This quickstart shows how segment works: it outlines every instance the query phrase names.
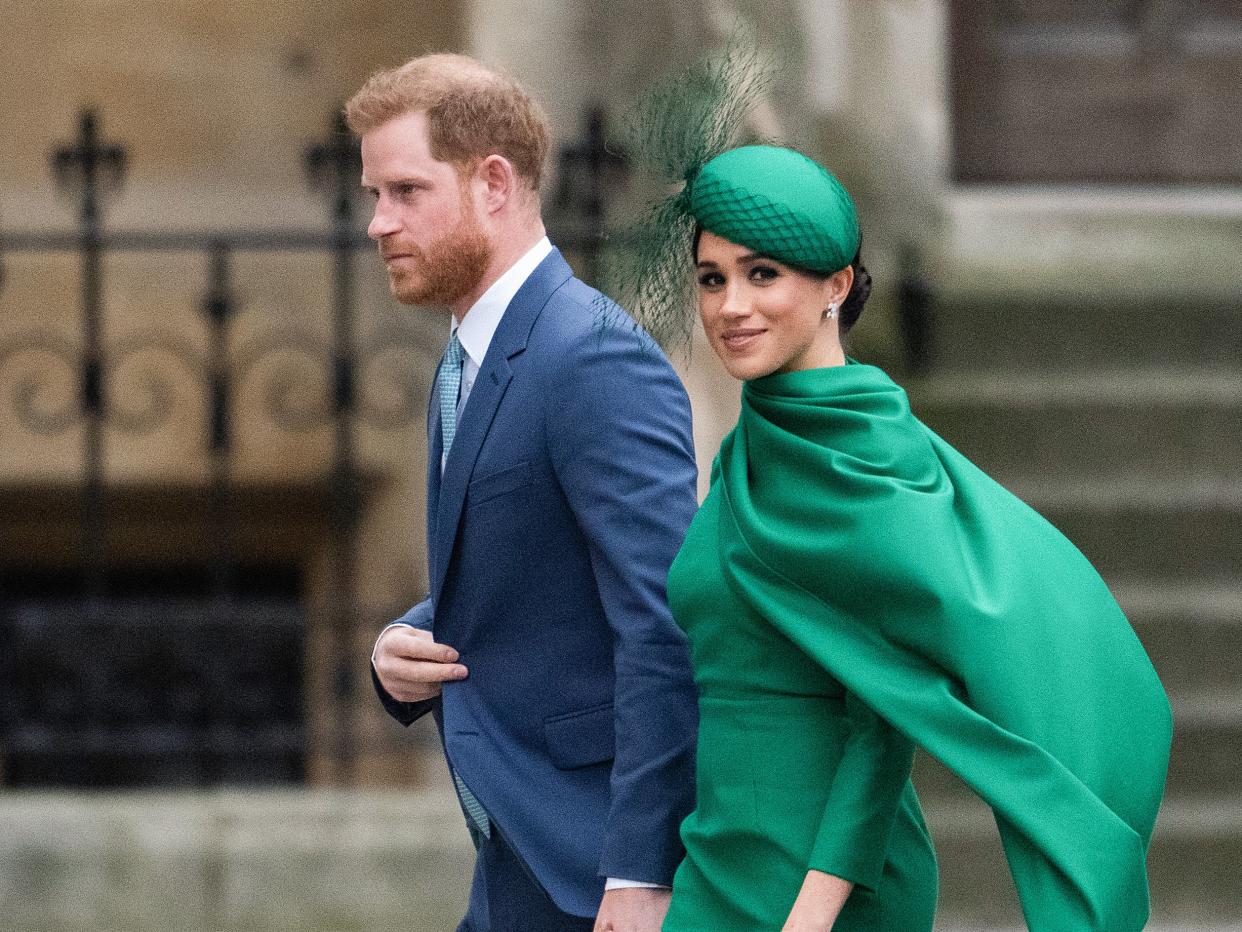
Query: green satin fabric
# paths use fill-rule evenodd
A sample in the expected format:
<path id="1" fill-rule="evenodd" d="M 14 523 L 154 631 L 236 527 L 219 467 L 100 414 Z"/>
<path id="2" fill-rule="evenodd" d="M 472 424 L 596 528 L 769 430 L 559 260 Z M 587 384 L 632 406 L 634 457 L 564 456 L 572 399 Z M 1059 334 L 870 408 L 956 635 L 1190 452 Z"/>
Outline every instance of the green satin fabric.
<path id="1" fill-rule="evenodd" d="M 850 694 L 821 665 L 769 623 L 732 590 L 718 545 L 722 501 L 718 485 L 706 498 L 671 569 L 668 581 L 670 609 L 689 636 L 699 696 L 700 719 L 695 811 L 682 823 L 681 834 L 688 854 L 676 874 L 664 932 L 750 932 L 782 928 L 810 866 L 857 883 L 833 932 L 931 932 L 938 883 L 935 858 L 910 777 L 915 746 Z"/>
<path id="2" fill-rule="evenodd" d="M 911 415 L 905 393 L 879 369 L 851 362 L 847 366 L 771 375 L 744 385 L 740 421 L 722 445 L 712 479 L 720 510 L 711 541 L 730 592 L 886 723 L 952 769 L 992 807 L 1028 926 L 1036 932 L 1125 932 L 1142 929 L 1149 912 L 1145 857 L 1163 791 L 1172 730 L 1168 701 L 1142 646 L 1100 577 L 1076 548 L 1039 515 L 993 481 Z M 728 672 L 696 671 L 721 678 Z"/>

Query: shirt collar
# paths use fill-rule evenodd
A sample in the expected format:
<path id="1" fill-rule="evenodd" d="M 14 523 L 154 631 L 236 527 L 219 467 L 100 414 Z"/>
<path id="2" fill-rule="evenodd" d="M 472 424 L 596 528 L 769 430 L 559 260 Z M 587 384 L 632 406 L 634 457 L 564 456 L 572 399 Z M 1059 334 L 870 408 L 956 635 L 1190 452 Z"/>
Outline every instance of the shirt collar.
<path id="1" fill-rule="evenodd" d="M 545 236 L 498 278 L 470 308 L 459 325 L 455 318 L 451 318 L 451 333 L 455 332 L 465 352 L 476 366 L 481 365 L 505 310 L 521 287 L 537 267 L 553 249 L 549 239 Z"/>

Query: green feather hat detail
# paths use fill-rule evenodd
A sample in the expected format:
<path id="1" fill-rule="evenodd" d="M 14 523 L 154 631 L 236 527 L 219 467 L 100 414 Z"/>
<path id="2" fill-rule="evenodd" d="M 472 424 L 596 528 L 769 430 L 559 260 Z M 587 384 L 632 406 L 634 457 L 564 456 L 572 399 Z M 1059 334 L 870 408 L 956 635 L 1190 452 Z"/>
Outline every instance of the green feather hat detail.
<path id="1" fill-rule="evenodd" d="M 771 82 L 772 72 L 761 64 L 755 46 L 736 34 L 721 53 L 694 63 L 651 87 L 628 111 L 612 142 L 625 153 L 633 166 L 673 193 L 652 205 L 638 222 L 613 234 L 605 257 L 602 291 L 615 297 L 664 349 L 689 346 L 696 320 L 691 257 L 696 220 L 689 210 L 692 184 L 707 162 L 737 145 L 747 131 L 747 117 Z M 626 315 L 605 299 L 598 308 L 601 324 L 615 324 Z"/>
<path id="2" fill-rule="evenodd" d="M 615 296 L 664 349 L 689 346 L 696 321 L 692 250 L 695 231 L 698 227 L 796 268 L 830 274 L 850 265 L 859 248 L 859 229 L 854 204 L 842 184 L 821 165 L 797 151 L 777 145 L 738 145 L 747 128 L 748 115 L 771 83 L 773 73 L 762 65 L 754 46 L 735 36 L 721 54 L 708 57 L 653 87 L 630 111 L 617 141 L 636 166 L 654 175 L 660 183 L 680 189 L 652 206 L 642 221 L 614 236 L 604 271 L 603 290 Z M 609 301 L 601 316 L 607 322 L 618 310 Z"/>

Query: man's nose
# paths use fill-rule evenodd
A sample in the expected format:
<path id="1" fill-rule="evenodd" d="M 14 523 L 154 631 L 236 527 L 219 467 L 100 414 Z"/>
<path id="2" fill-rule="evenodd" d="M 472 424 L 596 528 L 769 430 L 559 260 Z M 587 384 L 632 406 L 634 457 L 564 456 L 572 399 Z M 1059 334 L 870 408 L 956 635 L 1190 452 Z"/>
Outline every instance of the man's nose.
<path id="1" fill-rule="evenodd" d="M 367 229 L 368 236 L 377 242 L 385 236 L 395 232 L 399 229 L 395 216 L 382 199 L 376 201 L 372 218 Z"/>

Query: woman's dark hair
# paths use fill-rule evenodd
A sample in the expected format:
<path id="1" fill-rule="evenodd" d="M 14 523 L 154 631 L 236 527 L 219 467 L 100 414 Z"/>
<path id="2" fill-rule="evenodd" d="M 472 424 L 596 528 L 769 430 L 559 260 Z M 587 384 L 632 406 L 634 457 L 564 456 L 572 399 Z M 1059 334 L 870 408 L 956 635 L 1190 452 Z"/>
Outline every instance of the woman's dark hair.
<path id="1" fill-rule="evenodd" d="M 854 272 L 853 283 L 839 310 L 838 325 L 843 338 L 856 323 L 861 315 L 872 289 L 872 279 L 861 259 L 861 239 L 859 248 L 850 264 Z M 704 228 L 696 223 L 692 247 L 692 257 L 697 263 L 700 241 Z M 803 273 L 821 281 L 831 277 L 831 273 L 822 273 L 798 267 Z"/>
<path id="2" fill-rule="evenodd" d="M 853 283 L 839 310 L 839 328 L 843 337 L 853 327 L 861 315 L 872 288 L 872 279 L 861 259 L 861 243 L 859 249 L 851 263 L 854 273 Z"/>

